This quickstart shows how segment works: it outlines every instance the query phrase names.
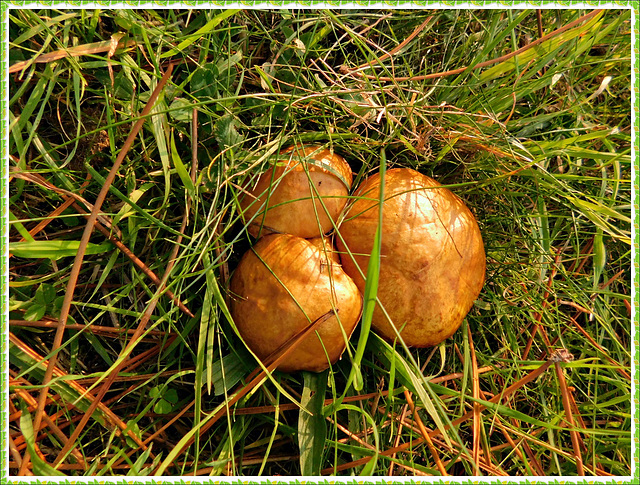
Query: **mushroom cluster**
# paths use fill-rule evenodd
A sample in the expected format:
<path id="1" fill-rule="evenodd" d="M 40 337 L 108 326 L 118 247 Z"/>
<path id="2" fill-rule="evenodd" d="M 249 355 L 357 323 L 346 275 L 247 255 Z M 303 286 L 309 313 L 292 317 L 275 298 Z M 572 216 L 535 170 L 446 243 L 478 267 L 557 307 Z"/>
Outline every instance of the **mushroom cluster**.
<path id="1" fill-rule="evenodd" d="M 383 186 L 380 174 L 371 175 L 360 184 L 347 206 L 352 180 L 351 168 L 343 158 L 317 146 L 296 146 L 282 152 L 276 163 L 251 187 L 247 188 L 240 204 L 251 234 L 260 238 L 242 258 L 231 279 L 231 312 L 241 337 L 258 358 L 264 361 L 273 357 L 324 315 L 328 315 L 277 365 L 281 371 L 324 370 L 340 358 L 361 316 L 365 277 L 378 225 L 382 221 L 377 303 L 373 313 L 372 326 L 379 335 L 390 341 L 401 339 L 409 347 L 435 346 L 453 334 L 459 327 L 481 291 L 485 274 L 485 256 L 482 238 L 476 219 L 461 199 L 436 181 L 412 169 L 400 168 L 387 170 Z M 338 226 L 337 253 L 326 236 Z"/>
<path id="2" fill-rule="evenodd" d="M 240 205 L 251 234 L 259 238 L 255 245 L 243 255 L 230 281 L 232 316 L 242 338 L 255 355 L 264 362 L 275 356 L 319 319 L 317 326 L 276 367 L 282 371 L 323 371 L 340 358 L 360 318 L 362 310 L 362 298 L 356 284 L 343 270 L 329 238 L 321 237 L 332 231 L 347 202 L 352 180 L 351 168 L 343 158 L 317 146 L 295 146 L 280 153 L 277 161 L 260 178 L 254 187 L 248 187 Z"/>

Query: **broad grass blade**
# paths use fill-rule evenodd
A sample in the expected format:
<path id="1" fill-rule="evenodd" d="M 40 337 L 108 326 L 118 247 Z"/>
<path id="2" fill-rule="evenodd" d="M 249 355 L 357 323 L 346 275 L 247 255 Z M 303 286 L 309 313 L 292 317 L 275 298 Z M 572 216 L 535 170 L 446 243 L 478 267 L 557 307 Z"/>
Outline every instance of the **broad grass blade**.
<path id="1" fill-rule="evenodd" d="M 373 314 L 376 302 L 379 274 L 382 233 L 382 221 L 384 194 L 384 190 L 386 167 L 386 155 L 383 147 L 381 151 L 379 174 L 380 173 L 379 215 L 377 228 L 367 270 L 366 281 L 363 298 L 363 314 L 361 324 L 360 335 L 356 349 L 351 372 L 349 378 L 349 383 L 353 383 L 354 388 L 359 391 L 362 390 L 364 384 L 360 366 L 370 331 Z"/>
<path id="2" fill-rule="evenodd" d="M 310 372 L 303 372 L 304 386 L 301 399 L 302 410 L 300 409 L 298 421 L 298 441 L 300 453 L 300 468 L 302 476 L 316 476 L 320 475 L 326 436 L 326 422 L 322 412 L 327 380 L 327 371 L 318 374 Z"/>
<path id="3" fill-rule="evenodd" d="M 20 429 L 21 429 L 33 467 L 33 471 L 36 476 L 66 476 L 65 474 L 52 467 L 39 456 L 35 448 L 35 436 L 31 419 L 31 415 L 28 411 L 28 407 L 24 401 L 20 401 L 21 405 Z"/>
<path id="4" fill-rule="evenodd" d="M 81 241 L 50 240 L 52 241 L 26 241 L 9 243 L 9 252 L 17 257 L 37 259 L 41 258 L 52 259 L 56 260 L 65 257 L 72 257 L 76 255 Z M 115 247 L 109 242 L 101 244 L 88 243 L 86 254 L 100 254 L 109 252 Z"/>

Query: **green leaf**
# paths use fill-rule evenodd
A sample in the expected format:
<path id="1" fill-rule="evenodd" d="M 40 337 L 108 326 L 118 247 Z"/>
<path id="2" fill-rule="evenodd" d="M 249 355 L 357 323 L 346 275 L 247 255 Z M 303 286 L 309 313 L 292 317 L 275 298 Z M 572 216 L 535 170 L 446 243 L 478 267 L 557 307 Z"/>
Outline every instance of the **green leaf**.
<path id="1" fill-rule="evenodd" d="M 33 303 L 29 300 L 30 301 L 21 300 L 15 295 L 10 295 L 9 300 L 8 309 L 10 312 L 25 308 L 32 304 Z"/>
<path id="2" fill-rule="evenodd" d="M 127 476 L 145 476 L 149 474 L 158 464 L 160 459 L 160 455 L 158 455 L 154 458 L 152 466 L 148 465 L 147 461 L 150 454 L 153 446 L 153 442 L 152 441 L 145 451 L 141 453 L 139 457 L 133 465 L 132 465 L 130 470 L 127 474 Z"/>
<path id="3" fill-rule="evenodd" d="M 211 364 L 211 380 L 213 384 L 215 396 L 223 395 L 225 391 L 229 391 L 246 375 L 250 368 L 247 364 L 247 360 L 242 358 L 237 353 L 231 353 L 216 361 Z"/>
<path id="4" fill-rule="evenodd" d="M 217 96 L 217 84 L 216 80 L 217 76 L 217 69 L 215 65 L 209 64 L 197 69 L 191 77 L 190 84 L 191 94 L 197 99 L 208 97 L 213 98 Z"/>
<path id="5" fill-rule="evenodd" d="M 50 241 L 39 241 L 9 242 L 9 252 L 18 257 L 34 259 L 46 258 L 47 259 L 58 259 L 63 257 L 76 256 L 81 241 L 72 241 L 52 240 Z M 106 253 L 113 249 L 113 245 L 109 242 L 100 244 L 89 243 L 86 249 L 86 255 Z"/>
<path id="6" fill-rule="evenodd" d="M 25 320 L 30 321 L 37 321 L 43 318 L 46 312 L 46 306 L 37 303 L 33 303 L 26 309 L 23 316 Z"/>
<path id="7" fill-rule="evenodd" d="M 161 95 L 159 99 L 151 110 L 150 126 L 156 142 L 158 152 L 161 162 L 164 179 L 164 192 L 163 205 L 165 207 L 170 196 L 171 179 L 170 160 L 169 149 L 166 137 L 168 133 L 168 121 L 166 113 L 166 105 Z M 155 84 L 151 84 L 149 88 L 155 88 Z"/>
<path id="8" fill-rule="evenodd" d="M 123 432 L 123 435 L 127 438 L 125 438 L 128 445 L 133 448 L 137 448 L 138 446 L 136 442 L 130 437 L 128 431 L 131 431 L 137 438 L 142 439 L 141 432 L 136 420 L 131 420 L 127 422 L 126 428 Z"/>
<path id="9" fill-rule="evenodd" d="M 178 395 L 176 390 L 172 388 L 173 389 L 168 389 L 165 393 L 163 397 L 163 399 L 172 404 L 176 404 L 178 401 Z"/>
<path id="10" fill-rule="evenodd" d="M 271 81 L 272 77 L 273 68 L 268 63 L 264 63 L 262 67 L 256 65 L 254 68 L 258 73 L 260 77 L 261 81 L 261 85 L 265 90 L 268 89 L 273 93 L 278 91 L 274 87 Z"/>
<path id="11" fill-rule="evenodd" d="M 153 399 L 159 399 L 154 406 L 154 412 L 160 414 L 166 414 L 172 412 L 175 404 L 179 401 L 176 389 L 167 389 L 167 384 L 162 384 L 164 385 L 155 386 L 149 390 L 149 397 Z"/>
<path id="12" fill-rule="evenodd" d="M 326 422 L 322 412 L 327 380 L 327 371 L 320 373 L 303 372 L 304 386 L 301 399 L 302 407 L 299 412 L 298 425 L 298 442 L 300 453 L 300 468 L 302 476 L 319 476 L 321 468 L 326 435 Z"/>
<path id="13" fill-rule="evenodd" d="M 35 293 L 35 301 L 39 304 L 44 306 L 49 305 L 53 303 L 56 297 L 56 291 L 52 284 L 44 283 L 39 286 Z"/>
<path id="14" fill-rule="evenodd" d="M 187 123 L 190 123 L 192 119 L 193 108 L 193 104 L 188 100 L 183 98 L 177 97 L 172 102 L 169 107 L 169 113 L 172 118 L 176 121 Z"/>
<path id="15" fill-rule="evenodd" d="M 219 74 L 228 73 L 229 71 L 233 72 L 232 68 L 236 65 L 242 60 L 243 56 L 242 52 L 243 51 L 239 50 L 234 54 L 226 58 L 224 58 L 216 64 L 216 68 Z M 220 82 L 220 78 L 218 78 L 218 82 Z"/>
<path id="16" fill-rule="evenodd" d="M 158 414 L 167 414 L 171 412 L 173 407 L 171 403 L 170 403 L 164 399 L 160 399 L 155 405 L 154 408 L 154 412 Z"/>
<path id="17" fill-rule="evenodd" d="M 95 335 L 90 332 L 84 332 L 84 336 L 97 356 L 100 356 L 103 360 L 106 363 L 110 366 L 113 365 L 114 360 L 109 350 L 103 344 L 99 337 Z M 69 316 L 69 323 L 74 323 L 71 316 Z"/>
<path id="18" fill-rule="evenodd" d="M 225 148 L 230 148 L 243 142 L 244 138 L 237 130 L 236 124 L 237 122 L 236 118 L 232 115 L 225 115 L 218 120 L 215 124 L 214 129 L 216 140 Z"/>
<path id="19" fill-rule="evenodd" d="M 17 125 L 16 125 L 19 132 L 23 131 L 27 125 L 27 121 L 29 120 L 35 109 L 41 105 L 41 99 L 45 91 L 46 86 L 49 81 L 50 71 L 48 75 L 44 75 L 40 77 L 37 83 L 32 91 L 28 100 L 20 111 L 20 115 L 16 120 Z"/>
<path id="20" fill-rule="evenodd" d="M 207 392 L 211 394 L 212 381 L 211 372 L 209 369 L 213 361 L 213 354 L 208 354 L 207 343 L 207 335 L 215 331 L 215 326 L 217 319 L 214 289 L 217 285 L 213 271 L 207 271 L 205 275 L 206 287 L 200 319 L 197 353 L 196 356 L 196 377 L 195 386 L 198 391 L 205 382 L 203 377 L 207 368 L 206 376 Z M 198 416 L 201 401 L 200 392 L 196 392 L 196 397 L 195 406 L 196 416 Z M 210 263 L 209 253 L 205 253 L 202 258 L 207 267 Z M 199 418 L 195 418 L 197 423 Z"/>
<path id="21" fill-rule="evenodd" d="M 606 264 L 606 250 L 603 238 L 603 233 L 602 229 L 598 227 L 593 242 L 593 249 L 594 253 L 593 260 L 593 288 L 597 289 L 602 274 Z"/>

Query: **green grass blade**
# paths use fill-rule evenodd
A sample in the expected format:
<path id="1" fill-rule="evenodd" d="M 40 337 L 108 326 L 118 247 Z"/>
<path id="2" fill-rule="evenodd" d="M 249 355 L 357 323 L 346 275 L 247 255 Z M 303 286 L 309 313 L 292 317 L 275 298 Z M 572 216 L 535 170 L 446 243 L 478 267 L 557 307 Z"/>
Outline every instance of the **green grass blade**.
<path id="1" fill-rule="evenodd" d="M 174 48 L 160 55 L 161 60 L 162 59 L 172 56 L 183 51 L 188 47 L 195 43 L 205 35 L 210 33 L 225 19 L 241 11 L 238 9 L 225 9 L 213 18 L 202 27 L 192 34 L 189 35 Z"/>
<path id="2" fill-rule="evenodd" d="M 344 410 L 353 412 L 363 416 L 372 431 L 374 439 L 374 447 L 372 459 L 365 464 L 360 472 L 360 476 L 371 476 L 376 468 L 379 456 L 380 446 L 380 439 L 378 429 L 378 427 L 373 418 L 369 413 L 358 407 L 350 404 L 337 404 L 335 410 L 337 411 Z M 358 450 L 352 451 L 352 454 L 359 454 L 363 453 L 366 455 L 371 456 L 372 450 L 365 448 L 366 449 L 358 448 Z"/>
<path id="3" fill-rule="evenodd" d="M 67 241 L 63 240 L 41 241 L 37 241 L 9 242 L 9 252 L 18 257 L 33 259 L 43 258 L 56 260 L 65 257 L 76 256 L 81 241 Z M 112 243 L 107 242 L 101 244 L 89 243 L 86 250 L 86 255 L 99 254 L 103 254 L 112 251 L 114 247 Z"/>
<path id="4" fill-rule="evenodd" d="M 33 242 L 35 241 L 29 232 L 19 220 L 13 213 L 14 212 L 9 211 L 9 220 L 11 225 L 15 227 L 23 238 L 28 242 Z"/>
<path id="5" fill-rule="evenodd" d="M 327 381 L 327 371 L 320 373 L 303 372 L 304 386 L 300 403 L 304 407 L 299 411 L 298 420 L 298 444 L 300 452 L 300 468 L 302 476 L 320 476 L 326 435 L 326 422 L 322 412 Z"/>
<path id="6" fill-rule="evenodd" d="M 110 186 L 110 191 L 119 198 L 130 206 L 139 215 L 155 226 L 159 227 L 175 235 L 180 237 L 181 233 L 163 222 L 163 221 L 153 216 L 131 199 L 124 194 L 118 189 L 114 185 Z M 96 179 L 99 183 L 104 184 L 105 178 L 92 167 L 88 164 L 85 164 L 86 169 L 91 173 L 92 177 Z M 187 235 L 183 235 L 181 236 L 188 237 Z"/>
<path id="7" fill-rule="evenodd" d="M 390 364 L 393 363 L 398 380 L 406 387 L 419 397 L 425 409 L 434 421 L 435 425 L 442 433 L 445 440 L 450 444 L 451 440 L 448 432 L 445 431 L 443 420 L 434 403 L 435 394 L 419 369 L 412 369 L 412 367 L 397 351 L 381 338 L 375 335 L 373 343 L 378 355 Z M 449 420 L 444 416 L 448 425 Z"/>
<path id="8" fill-rule="evenodd" d="M 22 434 L 24 438 L 31 461 L 33 464 L 33 471 L 36 476 L 66 476 L 65 474 L 54 468 L 43 460 L 36 451 L 35 446 L 35 437 L 31 415 L 26 404 L 21 399 L 21 415 L 19 423 Z"/>
<path id="9" fill-rule="evenodd" d="M 484 71 L 480 76 L 480 82 L 487 82 L 503 75 L 516 68 L 516 65 L 527 65 L 530 61 L 543 58 L 558 49 L 564 44 L 573 39 L 585 33 L 598 28 L 600 24 L 600 20 L 603 14 L 600 13 L 581 26 L 575 28 L 567 31 L 540 44 L 524 52 L 513 58 L 498 64 Z"/>
<path id="10" fill-rule="evenodd" d="M 196 197 L 195 188 L 187 169 L 180 158 L 179 153 L 176 147 L 175 140 L 175 135 L 173 131 L 171 134 L 171 154 L 174 166 L 182 182 L 185 187 L 190 198 L 194 201 Z"/>
<path id="11" fill-rule="evenodd" d="M 368 265 L 365 288 L 363 298 L 363 313 L 361 321 L 360 335 L 352 363 L 352 369 L 348 379 L 346 390 L 352 382 L 354 387 L 359 392 L 363 387 L 363 379 L 361 369 L 361 362 L 365 350 L 371 327 L 371 323 L 376 302 L 379 274 L 382 232 L 382 221 L 384 194 L 384 184 L 386 168 L 386 154 L 383 147 L 380 152 L 380 184 L 378 224 Z"/>

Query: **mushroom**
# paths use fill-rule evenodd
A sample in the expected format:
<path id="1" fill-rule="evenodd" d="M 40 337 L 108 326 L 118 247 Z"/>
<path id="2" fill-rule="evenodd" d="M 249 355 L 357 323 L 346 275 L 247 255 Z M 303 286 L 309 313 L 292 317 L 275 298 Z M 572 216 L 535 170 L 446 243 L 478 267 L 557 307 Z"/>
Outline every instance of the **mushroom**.
<path id="1" fill-rule="evenodd" d="M 273 234 L 260 238 L 255 245 L 243 255 L 231 279 L 231 314 L 241 337 L 255 355 L 263 361 L 292 340 L 312 323 L 333 310 L 335 314 L 318 324 L 316 330 L 304 338 L 278 366 L 279 370 L 289 372 L 304 370 L 319 372 L 338 360 L 346 348 L 348 340 L 359 320 L 362 308 L 362 298 L 354 282 L 342 269 L 331 254 L 333 250 L 328 239 L 311 241 L 288 234 Z"/>
<path id="2" fill-rule="evenodd" d="M 384 310 L 377 304 L 373 314 L 372 326 L 384 339 L 393 340 L 399 334 L 408 346 L 419 347 L 435 346 L 453 334 L 459 327 L 481 290 L 485 275 L 485 254 L 480 231 L 474 216 L 460 198 L 431 178 L 411 169 L 391 169 L 386 172 L 382 211 L 381 254 L 377 297 Z M 368 264 L 379 219 L 380 175 L 375 174 L 364 181 L 354 194 L 357 198 L 348 209 L 336 240 L 345 272 L 351 276 L 363 293 Z"/>
<path id="3" fill-rule="evenodd" d="M 287 233 L 306 238 L 312 238 L 330 232 L 333 228 L 338 216 L 344 209 L 352 182 L 352 172 L 347 162 L 340 156 L 319 146 L 310 145 L 291 147 L 281 152 L 273 166 L 262 175 L 254 187 L 246 190 L 245 194 L 239 201 L 245 220 L 250 221 L 249 230 L 250 234 L 257 237 L 271 233 Z"/>

